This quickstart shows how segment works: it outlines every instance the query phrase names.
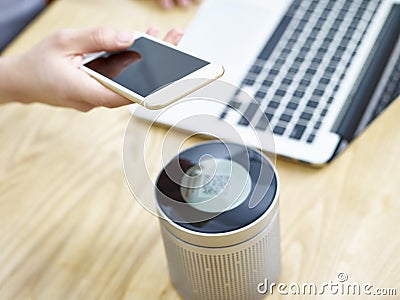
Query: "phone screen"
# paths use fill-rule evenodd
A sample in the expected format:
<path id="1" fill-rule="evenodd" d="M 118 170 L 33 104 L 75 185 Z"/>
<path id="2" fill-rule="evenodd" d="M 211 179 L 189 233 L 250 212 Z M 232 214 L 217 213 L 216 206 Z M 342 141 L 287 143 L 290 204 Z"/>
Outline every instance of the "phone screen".
<path id="1" fill-rule="evenodd" d="M 123 51 L 106 53 L 99 57 L 85 64 L 85 66 L 116 82 L 126 88 L 138 94 L 143 97 L 147 96 L 158 89 L 164 86 L 182 78 L 210 63 L 143 37 L 136 39 L 132 46 Z"/>

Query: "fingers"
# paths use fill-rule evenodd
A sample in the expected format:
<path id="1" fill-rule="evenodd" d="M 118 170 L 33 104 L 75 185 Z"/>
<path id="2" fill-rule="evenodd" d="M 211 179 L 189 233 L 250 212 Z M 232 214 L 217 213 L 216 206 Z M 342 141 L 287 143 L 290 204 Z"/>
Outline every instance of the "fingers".
<path id="1" fill-rule="evenodd" d="M 49 38 L 47 41 L 54 44 L 49 45 L 48 49 L 62 49 L 61 53 L 69 53 L 79 58 L 79 62 L 82 58 L 81 54 L 102 51 L 116 51 L 125 49 L 132 45 L 134 38 L 134 34 L 110 29 L 98 28 L 90 29 L 67 29 L 59 31 Z M 102 85 L 84 72 L 76 72 L 76 63 L 71 63 L 68 67 L 72 67 L 71 72 L 71 76 L 66 76 L 68 82 L 65 86 L 75 87 L 64 93 L 64 100 L 70 103 L 70 106 L 82 111 L 87 111 L 98 106 L 103 106 L 111 108 L 133 103 L 132 102 Z M 115 74 L 119 72 L 128 65 L 141 58 L 137 55 L 130 55 L 126 56 L 121 56 L 121 64 L 113 63 L 113 65 L 119 68 L 106 71 Z M 164 41 L 176 45 L 182 37 L 183 33 L 181 29 L 172 29 L 164 36 Z M 156 37 L 159 30 L 156 28 L 150 28 L 147 33 Z M 111 57 L 112 60 L 117 57 Z"/>
<path id="2" fill-rule="evenodd" d="M 198 3 L 202 0 L 157 0 L 161 7 L 165 9 L 170 9 L 177 5 L 184 8 L 188 7 L 193 3 Z"/>
<path id="3" fill-rule="evenodd" d="M 88 107 L 97 107 L 102 106 L 112 108 L 134 103 L 127 99 L 107 88 L 100 83 L 99 82 L 83 72 L 74 72 L 75 76 L 71 79 L 71 83 L 79 82 L 79 85 L 75 85 L 74 89 L 69 91 L 68 100 L 73 102 L 80 103 L 86 103 Z"/>
<path id="4" fill-rule="evenodd" d="M 183 31 L 179 28 L 176 28 L 171 30 L 165 35 L 164 40 L 165 41 L 174 45 L 177 45 L 183 35 Z M 158 37 L 159 33 L 159 29 L 155 27 L 151 27 L 145 32 L 148 34 L 154 37 Z"/>
<path id="5" fill-rule="evenodd" d="M 82 102 L 70 102 L 72 103 L 68 106 L 72 108 L 73 108 L 82 112 L 87 112 L 94 108 L 94 106 L 88 103 Z"/>
<path id="6" fill-rule="evenodd" d="M 81 92 L 87 94 L 84 99 L 94 99 L 95 101 L 90 103 L 95 106 L 103 106 L 111 108 L 114 107 L 118 107 L 124 105 L 131 104 L 131 101 L 119 95 L 105 87 L 96 81 L 97 84 L 93 87 L 91 91 L 87 90 Z M 176 28 L 171 30 L 165 35 L 164 40 L 165 41 L 172 44 L 177 45 L 183 35 L 183 30 Z M 142 58 L 134 52 L 127 57 L 123 57 L 121 61 L 121 67 L 126 66 L 126 63 L 132 63 Z M 156 37 L 159 32 L 159 28 L 152 27 L 147 30 L 147 34 L 151 35 Z M 95 81 L 92 77 L 87 76 L 91 81 Z M 116 63 L 110 64 L 115 66 L 120 64 Z M 112 56 L 110 59 L 114 59 Z M 110 71 L 114 72 L 115 70 Z"/>
<path id="7" fill-rule="evenodd" d="M 190 0 L 176 0 L 177 4 L 182 7 L 186 7 L 190 6 L 192 1 Z"/>
<path id="8" fill-rule="evenodd" d="M 66 29 L 59 31 L 52 35 L 50 39 L 60 48 L 67 50 L 73 53 L 88 53 L 102 51 L 116 51 L 124 49 L 132 45 L 134 38 L 133 32 L 126 32 L 103 28 L 88 28 L 86 29 Z"/>
<path id="9" fill-rule="evenodd" d="M 174 7 L 174 0 L 158 0 L 158 1 L 162 8 L 167 9 L 172 9 L 170 8 Z"/>
<path id="10" fill-rule="evenodd" d="M 180 40 L 181 39 L 183 35 L 183 31 L 181 29 L 177 28 L 171 30 L 165 35 L 164 40 L 165 41 L 174 45 L 177 45 Z"/>
<path id="11" fill-rule="evenodd" d="M 148 34 L 154 37 L 158 37 L 160 31 L 159 28 L 155 27 L 151 27 L 145 32 Z"/>

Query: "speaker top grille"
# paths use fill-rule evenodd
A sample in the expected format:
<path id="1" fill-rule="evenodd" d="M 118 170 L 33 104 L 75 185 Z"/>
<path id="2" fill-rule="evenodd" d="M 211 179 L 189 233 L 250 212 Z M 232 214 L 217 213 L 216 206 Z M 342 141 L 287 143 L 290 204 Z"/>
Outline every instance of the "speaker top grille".
<path id="1" fill-rule="evenodd" d="M 156 199 L 160 208 L 166 216 L 176 224 L 182 227 L 196 232 L 207 233 L 221 233 L 233 231 L 244 227 L 254 222 L 268 210 L 276 196 L 278 185 L 275 170 L 268 158 L 259 151 L 239 144 L 227 143 L 217 141 L 198 145 L 182 152 L 171 160 L 160 173 L 156 183 Z M 233 162 L 240 165 L 249 175 L 251 185 L 248 192 L 238 205 L 233 204 L 220 211 L 209 212 L 188 203 L 188 197 L 182 196 L 182 191 L 192 191 L 197 194 L 214 192 L 216 185 L 220 184 L 222 178 L 214 175 L 206 184 L 190 187 L 184 186 L 182 189 L 182 182 L 185 182 L 184 177 L 198 166 L 199 172 L 205 172 L 202 162 L 205 157 L 218 162 L 222 160 Z M 235 168 L 232 168 L 233 172 L 228 176 L 236 177 Z M 244 184 L 239 178 L 234 184 Z M 237 199 L 231 199 L 233 203 Z"/>

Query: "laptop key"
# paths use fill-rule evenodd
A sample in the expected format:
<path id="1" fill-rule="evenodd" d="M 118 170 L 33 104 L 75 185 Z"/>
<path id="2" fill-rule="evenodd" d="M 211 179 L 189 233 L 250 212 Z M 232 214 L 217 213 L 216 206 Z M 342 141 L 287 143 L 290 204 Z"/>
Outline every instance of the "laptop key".
<path id="1" fill-rule="evenodd" d="M 260 54 L 259 54 L 258 58 L 261 59 L 267 60 L 270 56 L 275 47 L 280 40 L 282 36 L 290 22 L 292 18 L 293 17 L 289 16 L 285 15 L 281 20 L 281 21 L 271 37 Z"/>
<path id="2" fill-rule="evenodd" d="M 235 109 L 239 109 L 242 103 L 238 101 L 233 100 L 228 103 L 228 107 Z"/>
<path id="3" fill-rule="evenodd" d="M 310 134 L 310 135 L 307 139 L 307 143 L 312 143 L 315 138 L 315 135 L 314 134 Z"/>
<path id="4" fill-rule="evenodd" d="M 228 114 L 228 110 L 231 109 L 238 110 L 240 107 L 242 103 L 237 100 L 235 100 L 236 98 L 232 99 L 234 100 L 229 101 L 224 111 L 220 114 L 219 118 L 222 119 L 226 118 L 227 114 Z"/>
<path id="5" fill-rule="evenodd" d="M 273 81 L 271 80 L 264 80 L 262 83 L 262 85 L 266 87 L 270 87 L 273 83 Z"/>
<path id="6" fill-rule="evenodd" d="M 290 136 L 291 138 L 295 139 L 300 140 L 302 136 L 303 135 L 306 128 L 306 126 L 298 124 L 296 124 Z"/>
<path id="7" fill-rule="evenodd" d="M 254 65 L 250 70 L 251 73 L 256 74 L 260 74 L 263 68 L 263 67 L 256 65 Z"/>
<path id="8" fill-rule="evenodd" d="M 269 72 L 269 74 L 273 75 L 271 76 L 276 76 L 279 72 L 279 70 L 275 68 L 272 68 Z"/>
<path id="9" fill-rule="evenodd" d="M 281 115 L 280 120 L 286 122 L 290 122 L 290 121 L 292 117 L 292 115 L 286 114 L 285 113 Z"/>
<path id="10" fill-rule="evenodd" d="M 282 127 L 277 125 L 277 126 L 274 127 L 273 132 L 274 134 L 281 135 L 285 132 L 286 128 Z"/>
<path id="11" fill-rule="evenodd" d="M 308 86 L 311 82 L 311 80 L 306 79 L 302 79 L 299 84 L 301 86 Z"/>
<path id="12" fill-rule="evenodd" d="M 318 88 L 313 91 L 313 95 L 320 96 L 322 96 L 324 94 L 324 90 L 318 89 Z"/>
<path id="13" fill-rule="evenodd" d="M 319 82 L 325 85 L 329 84 L 330 80 L 330 78 L 326 78 L 322 77 Z"/>
<path id="14" fill-rule="evenodd" d="M 239 122 L 240 125 L 247 126 L 250 124 L 250 120 L 251 121 L 259 106 L 259 105 L 253 102 L 249 104 L 249 105 L 245 111 L 243 116 L 242 117 Z"/>
<path id="15" fill-rule="evenodd" d="M 286 107 L 289 109 L 295 110 L 298 106 L 298 103 L 294 102 L 289 102 Z"/>
<path id="16" fill-rule="evenodd" d="M 254 97 L 259 99 L 263 99 L 266 95 L 266 92 L 264 91 L 259 91 L 261 90 L 257 91 Z"/>
<path id="17" fill-rule="evenodd" d="M 300 98 L 304 96 L 305 93 L 302 91 L 296 90 L 293 94 L 293 96 L 298 97 Z"/>
<path id="18" fill-rule="evenodd" d="M 243 81 L 243 85 L 247 85 L 250 86 L 254 85 L 255 81 L 254 79 L 245 78 Z"/>
<path id="19" fill-rule="evenodd" d="M 277 109 L 275 108 L 279 107 L 279 103 L 280 102 L 272 101 L 268 104 L 269 109 L 270 108 Z"/>
<path id="20" fill-rule="evenodd" d="M 310 100 L 309 100 L 306 105 L 309 107 L 314 108 L 316 108 L 318 106 L 318 102 Z"/>
<path id="21" fill-rule="evenodd" d="M 300 119 L 306 120 L 310 120 L 312 118 L 312 114 L 305 112 L 304 112 L 300 115 Z"/>
<path id="22" fill-rule="evenodd" d="M 276 97 L 277 96 L 283 97 L 286 93 L 286 92 L 287 91 L 283 90 L 278 89 L 275 93 Z"/>
<path id="23" fill-rule="evenodd" d="M 282 80 L 282 84 L 286 85 L 290 85 L 292 82 L 292 80 L 287 78 L 285 78 Z"/>
<path id="24" fill-rule="evenodd" d="M 263 131 L 268 127 L 269 121 L 272 117 L 272 114 L 265 114 L 261 116 L 256 126 L 256 129 L 260 130 L 264 130 Z"/>

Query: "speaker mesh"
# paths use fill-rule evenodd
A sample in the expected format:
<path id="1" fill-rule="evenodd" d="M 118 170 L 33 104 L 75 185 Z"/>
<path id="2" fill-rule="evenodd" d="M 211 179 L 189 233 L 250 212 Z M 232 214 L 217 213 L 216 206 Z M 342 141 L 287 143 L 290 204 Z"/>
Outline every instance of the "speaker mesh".
<path id="1" fill-rule="evenodd" d="M 263 297 L 257 291 L 257 286 L 267 278 L 269 284 L 276 281 L 280 270 L 279 227 L 279 220 L 276 216 L 269 226 L 256 236 L 240 244 L 229 247 L 217 248 L 210 248 L 200 247 L 184 242 L 173 235 L 166 229 L 161 226 L 169 267 L 171 278 L 175 286 L 185 299 L 210 299 L 214 300 L 253 299 Z"/>

